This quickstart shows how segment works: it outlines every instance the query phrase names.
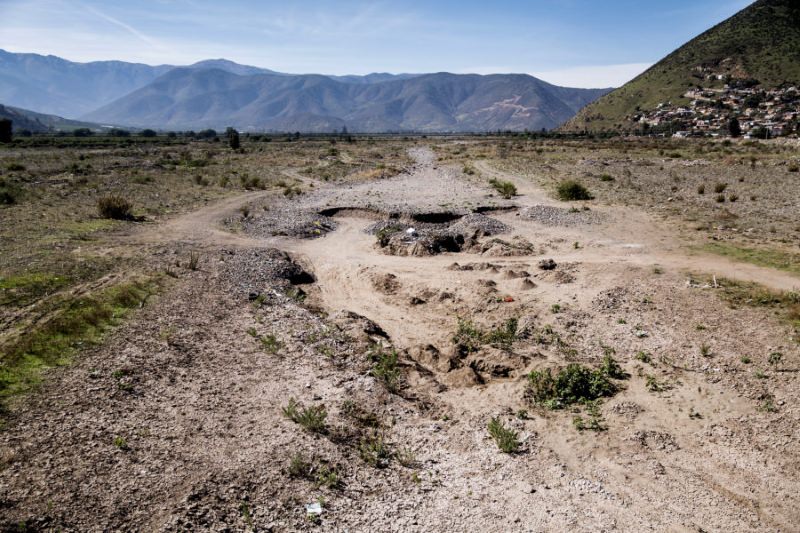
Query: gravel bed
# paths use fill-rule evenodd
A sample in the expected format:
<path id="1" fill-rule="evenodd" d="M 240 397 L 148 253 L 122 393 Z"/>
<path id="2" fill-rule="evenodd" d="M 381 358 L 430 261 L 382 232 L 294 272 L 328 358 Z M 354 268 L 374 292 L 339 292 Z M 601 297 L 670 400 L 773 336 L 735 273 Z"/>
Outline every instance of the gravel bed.
<path id="1" fill-rule="evenodd" d="M 598 213 L 587 210 L 574 211 L 570 209 L 556 207 L 543 205 L 537 205 L 520 210 L 520 216 L 526 218 L 534 220 L 546 226 L 564 226 L 566 227 L 600 223 L 604 220 L 604 216 Z"/>
<path id="2" fill-rule="evenodd" d="M 336 223 L 333 218 L 321 215 L 311 210 L 292 206 L 284 208 L 274 208 L 256 216 L 249 217 L 242 221 L 242 228 L 246 233 L 257 237 L 284 236 L 295 238 L 314 238 L 319 237 L 335 229 Z"/>
<path id="3" fill-rule="evenodd" d="M 293 285 L 300 285 L 312 282 L 314 278 L 300 265 L 294 262 L 292 258 L 285 252 L 274 249 L 252 249 L 248 250 L 223 250 L 220 255 L 219 275 L 237 296 L 246 297 L 262 295 L 269 297 L 275 296 L 274 288 L 286 289 Z"/>

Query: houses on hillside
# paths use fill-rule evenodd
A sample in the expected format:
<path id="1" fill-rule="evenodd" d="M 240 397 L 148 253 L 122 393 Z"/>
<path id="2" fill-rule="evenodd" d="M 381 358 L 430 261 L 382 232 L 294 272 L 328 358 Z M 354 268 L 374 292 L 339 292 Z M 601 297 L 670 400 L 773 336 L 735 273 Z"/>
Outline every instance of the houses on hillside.
<path id="1" fill-rule="evenodd" d="M 730 135 L 728 130 L 731 119 L 735 118 L 739 121 L 742 136 L 765 138 L 797 134 L 800 120 L 800 89 L 794 86 L 765 90 L 752 83 L 738 83 L 732 81 L 720 88 L 708 87 L 696 87 L 689 90 L 683 95 L 685 102 L 680 104 L 662 103 L 653 110 L 639 114 L 634 118 L 645 130 L 662 132 L 679 137 Z M 717 80 L 716 76 L 709 74 L 708 79 Z"/>

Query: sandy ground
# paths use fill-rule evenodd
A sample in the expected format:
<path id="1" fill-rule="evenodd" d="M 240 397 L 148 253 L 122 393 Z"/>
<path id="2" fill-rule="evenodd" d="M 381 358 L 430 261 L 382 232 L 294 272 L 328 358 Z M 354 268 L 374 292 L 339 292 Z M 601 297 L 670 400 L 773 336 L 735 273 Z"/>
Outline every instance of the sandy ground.
<path id="1" fill-rule="evenodd" d="M 548 224 L 524 214 L 542 207 L 565 209 L 530 181 L 503 173 L 484 160 L 476 163 L 484 176 L 514 181 L 520 195 L 503 201 L 482 181 L 451 167 L 438 167 L 430 149 L 414 150 L 415 166 L 397 177 L 353 186 L 317 183 L 313 194 L 287 201 L 252 192 L 129 236 L 129 245 L 160 249 L 172 243 L 193 243 L 206 250 L 201 270 L 187 274 L 77 364 L 51 373 L 42 389 L 18 404 L 0 438 L 0 523 L 4 529 L 93 531 L 126 530 L 296 531 L 796 531 L 800 523 L 798 423 L 800 350 L 788 325 L 760 309 L 727 307 L 713 289 L 686 284 L 690 276 L 744 279 L 787 291 L 800 286 L 798 279 L 781 272 L 687 252 L 678 232 L 644 212 L 592 203 L 586 222 Z M 418 256 L 389 255 L 366 230 L 383 213 L 402 217 L 445 212 L 456 214 L 513 207 L 488 214 L 512 228 L 502 240 L 525 239 L 533 251 L 498 256 L 497 249 Z M 610 351 L 630 375 L 622 390 L 599 407 L 606 431 L 576 431 L 571 410 L 547 411 L 525 401 L 525 376 L 531 370 L 576 362 L 594 366 Z M 336 229 L 313 240 L 231 233 L 220 226 L 242 206 L 262 203 L 289 212 L 331 210 Z M 464 357 L 451 342 L 461 318 L 489 328 L 515 317 L 526 330 L 507 351 L 488 347 Z M 395 395 L 371 375 L 367 352 L 374 341 L 399 350 L 404 385 Z M 307 432 L 281 414 L 290 397 L 328 409 L 327 432 Z M 300 453 L 314 464 L 334 466 L 342 481 L 329 487 L 291 473 L 290 463 Z M 518 454 L 501 454 L 485 429 L 493 416 L 518 431 L 523 446 Z M 299 286 L 307 296 L 301 304 L 281 275 L 290 259 L 270 250 L 284 250 L 316 278 Z M 362 442 L 377 430 L 393 453 L 384 469 L 363 460 Z M 322 501 L 320 518 L 308 519 L 305 504 Z M 274 334 L 277 347 L 263 350 L 258 339 Z M 766 362 L 775 351 L 784 354 L 779 367 Z M 540 270 L 541 259 L 554 259 L 556 270 Z M 648 376 L 663 387 L 648 391 Z M 649 363 L 635 357 L 642 352 L 652 355 Z M 251 291 L 264 296 L 249 302 Z"/>

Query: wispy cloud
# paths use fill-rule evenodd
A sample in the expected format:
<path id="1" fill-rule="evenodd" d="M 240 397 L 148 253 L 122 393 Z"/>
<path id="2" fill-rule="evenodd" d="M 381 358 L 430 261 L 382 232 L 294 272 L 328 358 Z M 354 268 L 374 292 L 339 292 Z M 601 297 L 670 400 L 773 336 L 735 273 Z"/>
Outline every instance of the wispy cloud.
<path id="1" fill-rule="evenodd" d="M 96 16 L 104 20 L 125 30 L 147 44 L 155 48 L 167 51 L 169 49 L 157 40 L 149 36 L 130 25 L 95 8 L 85 4 L 81 4 L 82 7 Z"/>

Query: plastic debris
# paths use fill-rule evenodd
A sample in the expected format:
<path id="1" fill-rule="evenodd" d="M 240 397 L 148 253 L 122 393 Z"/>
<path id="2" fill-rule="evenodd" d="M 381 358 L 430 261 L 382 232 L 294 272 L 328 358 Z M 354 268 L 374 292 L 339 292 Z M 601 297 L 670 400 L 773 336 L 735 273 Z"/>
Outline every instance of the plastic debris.
<path id="1" fill-rule="evenodd" d="M 318 502 L 314 502 L 305 505 L 306 513 L 312 515 L 322 515 L 322 505 Z"/>

